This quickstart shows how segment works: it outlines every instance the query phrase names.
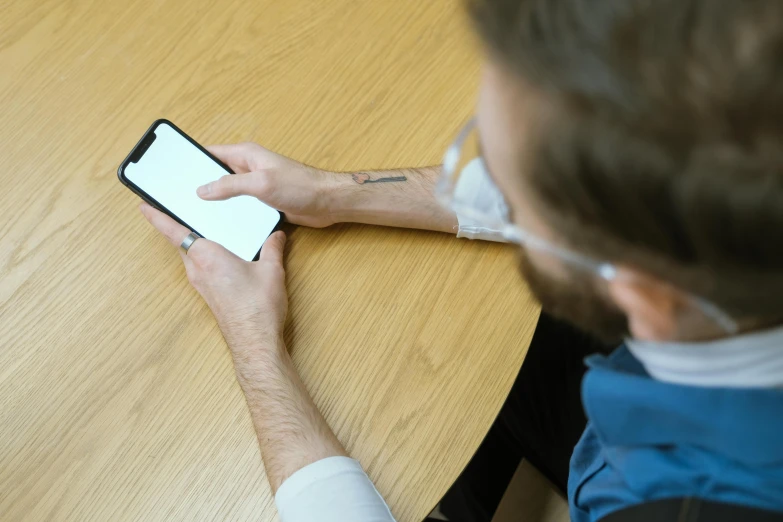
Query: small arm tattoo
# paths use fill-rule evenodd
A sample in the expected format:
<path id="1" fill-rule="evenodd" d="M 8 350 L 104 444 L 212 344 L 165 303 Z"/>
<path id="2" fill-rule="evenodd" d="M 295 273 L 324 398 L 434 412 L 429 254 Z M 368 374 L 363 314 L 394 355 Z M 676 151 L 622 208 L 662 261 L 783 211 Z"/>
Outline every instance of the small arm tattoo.
<path id="1" fill-rule="evenodd" d="M 357 173 L 352 175 L 352 178 L 356 183 L 361 185 L 371 183 L 396 182 L 406 182 L 408 177 L 402 176 L 390 177 L 374 179 L 371 179 L 370 175 L 366 173 Z"/>

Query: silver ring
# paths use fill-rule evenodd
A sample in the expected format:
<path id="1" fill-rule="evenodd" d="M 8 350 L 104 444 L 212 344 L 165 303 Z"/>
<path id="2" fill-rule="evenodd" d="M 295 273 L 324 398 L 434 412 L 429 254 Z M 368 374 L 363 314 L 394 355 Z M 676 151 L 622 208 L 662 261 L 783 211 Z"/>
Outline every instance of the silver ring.
<path id="1" fill-rule="evenodd" d="M 180 246 L 184 251 L 187 254 L 188 251 L 192 246 L 195 241 L 201 237 L 197 233 L 191 232 L 185 237 Z"/>

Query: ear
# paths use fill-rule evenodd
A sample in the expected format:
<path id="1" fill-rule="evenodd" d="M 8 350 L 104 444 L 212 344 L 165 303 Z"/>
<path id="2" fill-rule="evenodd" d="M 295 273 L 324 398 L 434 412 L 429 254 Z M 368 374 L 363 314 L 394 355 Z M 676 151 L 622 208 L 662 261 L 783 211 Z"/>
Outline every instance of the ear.
<path id="1" fill-rule="evenodd" d="M 625 267 L 618 267 L 618 277 L 608 282 L 608 292 L 615 305 L 626 314 L 631 334 L 635 339 L 650 341 L 671 341 L 679 338 L 680 314 L 688 298 L 683 292 L 667 283 L 658 279 Z"/>

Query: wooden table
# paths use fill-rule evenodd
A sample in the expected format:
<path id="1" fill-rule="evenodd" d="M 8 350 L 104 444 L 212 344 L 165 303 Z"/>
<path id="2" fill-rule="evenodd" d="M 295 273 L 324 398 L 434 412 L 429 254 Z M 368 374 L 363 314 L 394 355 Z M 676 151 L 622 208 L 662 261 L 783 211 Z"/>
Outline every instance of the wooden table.
<path id="1" fill-rule="evenodd" d="M 116 180 L 117 165 L 154 118 L 168 117 L 202 143 L 254 140 L 291 157 L 329 169 L 353 169 L 435 164 L 461 123 L 472 113 L 479 59 L 458 1 L 254 0 L 6 1 L 0 5 L 0 211 L 0 520 L 274 520 L 276 515 L 249 417 L 225 344 L 208 309 L 187 283 L 178 255 L 139 215 L 136 198 Z M 295 229 L 287 258 L 291 311 L 287 339 L 303 378 L 342 443 L 362 462 L 400 521 L 418 521 L 429 512 L 471 457 L 499 409 L 524 357 L 539 311 L 517 277 L 512 249 L 438 234 L 342 224 L 325 230 Z"/>

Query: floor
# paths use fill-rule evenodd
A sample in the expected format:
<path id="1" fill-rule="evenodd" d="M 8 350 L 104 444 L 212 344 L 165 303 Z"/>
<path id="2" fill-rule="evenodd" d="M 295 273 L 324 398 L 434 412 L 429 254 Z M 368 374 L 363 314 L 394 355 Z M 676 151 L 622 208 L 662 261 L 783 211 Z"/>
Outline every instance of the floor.
<path id="1" fill-rule="evenodd" d="M 492 522 L 569 522 L 568 506 L 566 500 L 554 490 L 550 483 L 531 465 L 526 462 L 522 461 L 510 483 Z M 432 520 L 447 520 L 437 508 L 430 516 Z"/>
<path id="2" fill-rule="evenodd" d="M 569 518 L 567 502 L 560 494 L 556 493 L 548 481 L 532 466 L 524 460 L 517 470 L 492 522 L 568 522 Z"/>

